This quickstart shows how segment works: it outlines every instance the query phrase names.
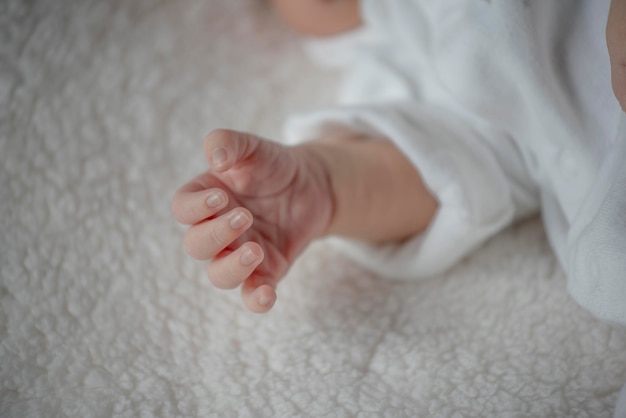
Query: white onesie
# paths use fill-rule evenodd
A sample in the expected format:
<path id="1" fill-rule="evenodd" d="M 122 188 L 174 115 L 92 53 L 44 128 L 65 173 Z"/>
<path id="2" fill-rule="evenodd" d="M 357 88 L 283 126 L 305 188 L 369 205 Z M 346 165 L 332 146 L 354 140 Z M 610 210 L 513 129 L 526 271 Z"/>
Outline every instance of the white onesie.
<path id="1" fill-rule="evenodd" d="M 513 221 L 541 210 L 552 247 L 568 275 L 568 288 L 575 300 L 600 318 L 626 324 L 626 122 L 618 134 L 621 111 L 611 89 L 609 59 L 604 35 L 610 0 L 363 0 L 361 5 L 365 23 L 364 29 L 313 45 L 313 52 L 327 65 L 350 63 L 337 107 L 291 118 L 284 129 L 290 143 L 314 139 L 334 130 L 355 130 L 393 141 L 413 163 L 439 201 L 440 207 L 427 231 L 401 244 L 374 245 L 343 240 L 344 249 L 370 268 L 387 277 L 414 278 L 436 274 L 448 268 Z"/>

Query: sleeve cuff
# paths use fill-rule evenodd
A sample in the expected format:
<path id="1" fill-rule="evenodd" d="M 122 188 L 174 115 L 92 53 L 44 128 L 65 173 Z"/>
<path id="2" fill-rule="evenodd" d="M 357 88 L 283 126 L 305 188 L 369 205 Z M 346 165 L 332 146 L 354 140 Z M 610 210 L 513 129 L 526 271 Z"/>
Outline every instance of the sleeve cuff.
<path id="1" fill-rule="evenodd" d="M 450 116 L 441 117 L 445 112 L 433 112 L 432 108 L 413 104 L 344 107 L 326 110 L 291 118 L 284 127 L 287 142 L 293 144 L 322 137 L 330 134 L 339 135 L 343 132 L 357 132 L 393 141 L 405 154 L 419 171 L 425 184 L 437 198 L 440 205 L 437 213 L 426 231 L 403 242 L 378 245 L 334 237 L 331 241 L 350 257 L 374 272 L 386 277 L 404 279 L 412 279 L 431 276 L 443 272 L 512 221 L 514 214 L 509 188 L 491 152 L 478 141 L 466 141 L 473 133 L 467 126 L 459 124 L 458 119 Z"/>

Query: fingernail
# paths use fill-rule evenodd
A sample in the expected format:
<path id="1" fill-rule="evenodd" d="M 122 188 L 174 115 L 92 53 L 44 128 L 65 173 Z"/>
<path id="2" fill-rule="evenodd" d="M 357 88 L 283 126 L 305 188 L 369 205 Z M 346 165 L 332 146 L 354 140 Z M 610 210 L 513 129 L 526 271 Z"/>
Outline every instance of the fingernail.
<path id="1" fill-rule="evenodd" d="M 270 304 L 272 300 L 270 297 L 264 296 L 263 295 L 258 298 L 258 303 L 263 306 L 266 306 Z"/>
<path id="2" fill-rule="evenodd" d="M 226 149 L 219 147 L 214 150 L 212 154 L 212 159 L 214 166 L 218 168 L 222 166 L 226 163 L 228 155 Z"/>
<path id="3" fill-rule="evenodd" d="M 243 253 L 240 258 L 240 262 L 243 266 L 247 266 L 253 264 L 258 258 L 256 254 L 252 251 L 250 249 L 246 249 Z"/>
<path id="4" fill-rule="evenodd" d="M 244 214 L 242 213 L 238 213 L 230 220 L 230 224 L 231 228 L 236 229 L 242 228 L 248 221 L 248 217 Z"/>
<path id="5" fill-rule="evenodd" d="M 206 200 L 207 205 L 211 208 L 215 208 L 219 206 L 223 203 L 222 195 L 218 192 L 212 191 L 208 196 Z"/>

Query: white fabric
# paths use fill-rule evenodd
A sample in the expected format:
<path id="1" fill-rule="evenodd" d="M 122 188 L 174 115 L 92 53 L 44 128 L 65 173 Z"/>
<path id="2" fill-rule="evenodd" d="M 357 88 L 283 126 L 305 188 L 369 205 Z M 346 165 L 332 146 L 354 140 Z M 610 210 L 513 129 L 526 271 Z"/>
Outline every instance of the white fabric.
<path id="1" fill-rule="evenodd" d="M 614 178 L 609 176 L 592 188 L 601 166 L 626 167 L 626 152 L 615 152 L 616 135 L 620 109 L 611 91 L 608 55 L 603 34 L 610 1 L 467 1 L 365 0 L 362 5 L 367 27 L 371 32 L 369 46 L 354 42 L 359 54 L 346 78 L 339 107 L 291 119 L 285 129 L 287 137 L 294 142 L 311 139 L 337 128 L 363 131 L 394 141 L 413 162 L 440 203 L 440 209 L 428 231 L 401 245 L 372 245 L 344 242 L 342 246 L 365 265 L 388 277 L 412 278 L 428 276 L 445 270 L 510 223 L 540 208 L 551 244 L 569 276 L 569 291 L 582 306 L 601 318 L 626 324 L 626 228 L 624 218 L 626 188 L 623 182 L 600 194 Z M 573 224 L 586 225 L 594 214 L 578 215 L 583 202 L 597 206 L 603 200 L 610 206 L 593 236 L 586 235 L 582 244 L 575 235 L 567 238 Z M 594 258 L 595 276 L 588 274 L 590 257 Z M 601 241 L 606 251 L 589 251 Z M 331 50 L 317 57 L 334 56 Z"/>
<path id="2" fill-rule="evenodd" d="M 626 418 L 626 386 L 624 386 L 624 387 L 620 393 L 617 404 L 614 411 L 614 418 Z"/>
<path id="3" fill-rule="evenodd" d="M 626 375 L 626 331 L 596 320 L 567 296 L 565 278 L 549 248 L 540 222 L 533 220 L 504 231 L 456 267 L 428 282 L 389 282 L 347 261 L 323 241 L 306 251 L 279 288 L 275 311 L 261 316 L 245 312 L 237 292 L 222 292 L 208 285 L 203 263 L 194 262 L 182 249 L 183 230 L 173 220 L 168 206 L 176 188 L 207 166 L 201 153 L 202 136 L 215 127 L 232 127 L 276 137 L 286 115 L 330 104 L 338 76 L 314 69 L 300 52 L 299 42 L 256 0 L 35 0 L 0 1 L 0 324 L 0 416 L 12 418 L 67 417 L 418 417 L 572 417 L 609 418 Z"/>

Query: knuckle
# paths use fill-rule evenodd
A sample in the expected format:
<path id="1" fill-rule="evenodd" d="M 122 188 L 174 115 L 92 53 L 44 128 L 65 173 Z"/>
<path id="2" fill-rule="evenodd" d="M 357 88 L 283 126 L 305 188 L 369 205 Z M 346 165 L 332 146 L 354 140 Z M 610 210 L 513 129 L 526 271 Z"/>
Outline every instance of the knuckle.
<path id="1" fill-rule="evenodd" d="M 215 142 L 223 145 L 228 144 L 236 140 L 238 133 L 235 131 L 227 129 L 214 129 L 207 137 L 211 142 Z"/>
<path id="2" fill-rule="evenodd" d="M 172 199 L 170 208 L 172 214 L 177 221 L 182 223 L 183 219 L 182 218 L 183 209 L 181 201 L 181 195 L 179 191 L 177 191 Z"/>
<path id="3" fill-rule="evenodd" d="M 179 203 L 176 198 L 174 198 L 171 203 L 170 210 L 173 216 L 177 222 L 182 223 L 181 215 L 180 210 Z"/>
<path id="4" fill-rule="evenodd" d="M 224 228 L 220 225 L 211 225 L 207 232 L 207 239 L 208 243 L 211 248 L 221 248 L 229 243 L 225 235 Z"/>
<path id="5" fill-rule="evenodd" d="M 172 206 L 172 213 L 176 221 L 181 224 L 186 225 L 191 225 L 194 221 L 195 217 L 193 211 L 188 208 L 183 204 L 179 202 L 175 204 L 173 201 Z"/>
<path id="6" fill-rule="evenodd" d="M 220 289 L 224 289 L 223 284 L 221 279 L 221 275 L 216 272 L 212 270 L 213 263 L 209 262 L 207 270 L 207 276 L 210 283 L 215 287 Z"/>
<path id="7" fill-rule="evenodd" d="M 193 208 L 190 204 L 189 195 L 181 191 L 177 191 L 172 200 L 171 205 L 171 212 L 177 222 L 188 225 L 194 222 L 195 214 Z"/>
<path id="8" fill-rule="evenodd" d="M 186 251 L 190 256 L 196 259 L 200 259 L 200 255 L 197 250 L 197 246 L 195 245 L 195 241 L 194 237 L 195 233 L 194 228 L 189 228 L 186 232 L 183 239 L 183 244 Z"/>
<path id="9" fill-rule="evenodd" d="M 219 271 L 213 269 L 213 263 L 209 263 L 207 274 L 208 278 L 212 285 L 217 288 L 226 290 L 233 289 L 239 286 L 241 281 L 240 276 L 235 269 L 224 268 Z"/>

